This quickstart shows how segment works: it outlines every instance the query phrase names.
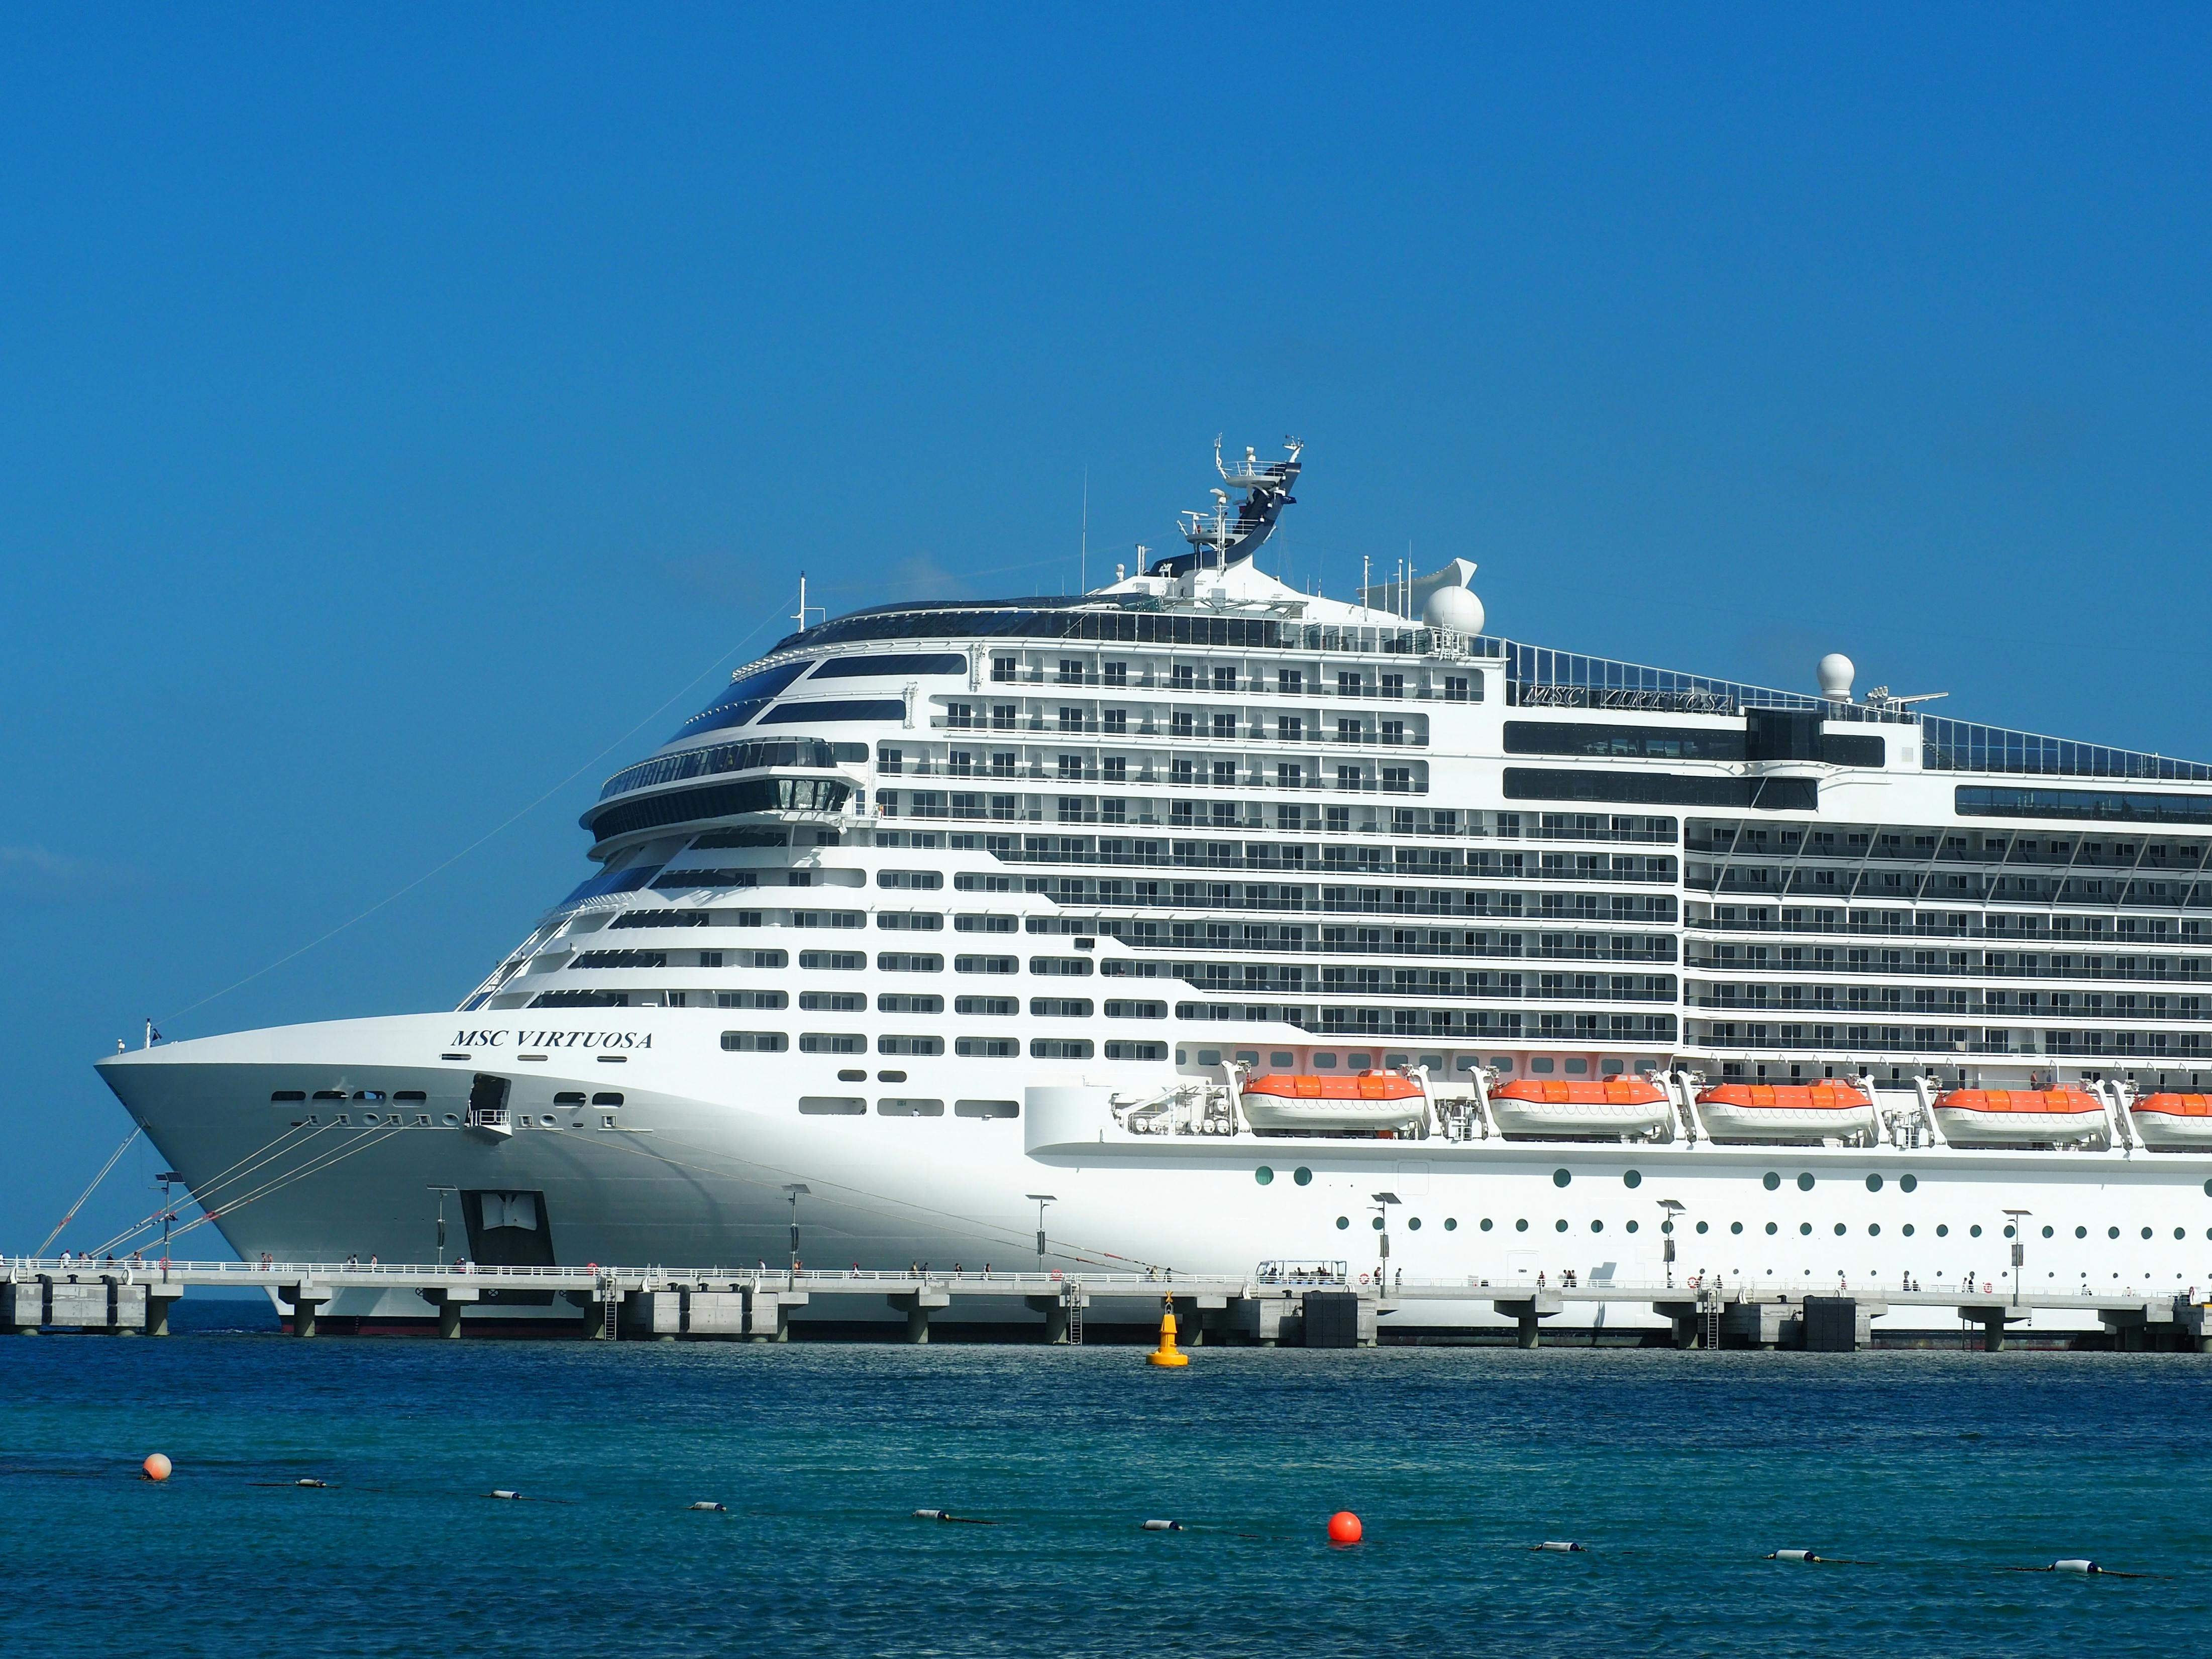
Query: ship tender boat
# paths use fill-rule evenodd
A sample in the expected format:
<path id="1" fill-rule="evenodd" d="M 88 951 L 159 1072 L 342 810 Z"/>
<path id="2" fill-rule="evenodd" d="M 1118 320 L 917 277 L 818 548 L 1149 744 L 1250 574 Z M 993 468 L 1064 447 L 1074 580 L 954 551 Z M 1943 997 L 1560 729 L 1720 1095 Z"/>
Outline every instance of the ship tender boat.
<path id="1" fill-rule="evenodd" d="M 2077 1087 L 2039 1091 L 1955 1090 L 1940 1094 L 1934 1102 L 1935 1115 L 1944 1136 L 1955 1146 L 1984 1146 L 2077 1144 L 2104 1139 L 2109 1129 L 2103 1105 L 2093 1096 Z"/>
<path id="2" fill-rule="evenodd" d="M 1721 1142 L 1819 1142 L 1872 1135 L 1879 1122 L 1872 1100 L 1852 1086 L 1830 1082 L 1796 1085 L 1724 1084 L 1703 1090 L 1697 1097 L 1698 1109 L 1714 1140 Z"/>
<path id="3" fill-rule="evenodd" d="M 1426 1122 L 1429 1105 L 1422 1086 L 1412 1078 L 1385 1073 L 1340 1078 L 1291 1074 L 1259 1076 L 1243 1082 L 1239 1095 L 1239 1107 L 1247 1123 L 1256 1131 L 1408 1130 Z"/>
<path id="4" fill-rule="evenodd" d="M 1490 1111 L 1502 1134 L 1510 1139 L 1593 1138 L 1640 1138 L 1657 1134 L 1669 1126 L 1671 1109 L 1666 1092 L 1646 1079 L 1639 1077 L 1588 1081 L 1518 1079 L 1489 1092 Z"/>
<path id="5" fill-rule="evenodd" d="M 2128 1111 L 2142 1142 L 2148 1147 L 2163 1150 L 2202 1150 L 2212 1147 L 2212 1094 L 2158 1091 L 2138 1098 Z"/>

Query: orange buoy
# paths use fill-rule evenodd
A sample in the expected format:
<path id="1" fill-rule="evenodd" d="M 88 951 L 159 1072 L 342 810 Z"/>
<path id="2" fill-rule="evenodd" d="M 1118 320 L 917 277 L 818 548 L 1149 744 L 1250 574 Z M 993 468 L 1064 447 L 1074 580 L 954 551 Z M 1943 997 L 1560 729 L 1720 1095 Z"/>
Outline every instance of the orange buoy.
<path id="1" fill-rule="evenodd" d="M 1328 1538 L 1333 1544 L 1340 1545 L 1356 1544 L 1361 1540 L 1364 1530 L 1360 1518 L 1355 1514 L 1347 1510 L 1337 1512 L 1330 1517 L 1327 1528 Z"/>
<path id="2" fill-rule="evenodd" d="M 157 1452 L 146 1456 L 142 1466 L 144 1478 L 155 1482 L 164 1481 L 169 1477 L 173 1470 L 172 1460 L 167 1455 Z"/>

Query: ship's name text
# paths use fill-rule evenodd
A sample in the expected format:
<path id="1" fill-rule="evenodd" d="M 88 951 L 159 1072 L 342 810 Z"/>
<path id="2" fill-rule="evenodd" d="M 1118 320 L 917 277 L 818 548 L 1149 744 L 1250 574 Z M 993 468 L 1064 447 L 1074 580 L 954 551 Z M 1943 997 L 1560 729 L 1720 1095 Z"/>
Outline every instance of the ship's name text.
<path id="1" fill-rule="evenodd" d="M 506 1047 L 533 1049 L 574 1047 L 586 1048 L 650 1049 L 653 1046 L 653 1035 L 648 1032 L 584 1030 L 513 1030 L 496 1029 L 459 1031 L 453 1044 L 459 1048 L 497 1048 Z"/>

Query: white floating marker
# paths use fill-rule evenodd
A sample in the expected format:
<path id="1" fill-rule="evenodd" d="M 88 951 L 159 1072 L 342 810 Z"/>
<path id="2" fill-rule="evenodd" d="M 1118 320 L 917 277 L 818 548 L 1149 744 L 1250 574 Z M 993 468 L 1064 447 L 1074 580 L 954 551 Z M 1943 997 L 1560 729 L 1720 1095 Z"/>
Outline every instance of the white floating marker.
<path id="1" fill-rule="evenodd" d="M 519 1500 L 522 1496 L 519 1491 L 513 1489 L 498 1488 L 491 1491 L 488 1495 L 490 1498 L 512 1501 Z"/>
<path id="2" fill-rule="evenodd" d="M 1824 1559 L 1814 1552 L 1806 1549 L 1784 1549 L 1771 1553 L 1763 1559 L 1778 1561 L 1797 1563 L 1818 1563 Z"/>
<path id="3" fill-rule="evenodd" d="M 1146 1519 L 1141 1524 L 1141 1529 L 1150 1532 L 1179 1532 L 1185 1529 L 1183 1524 L 1178 1521 L 1162 1519 Z"/>
<path id="4" fill-rule="evenodd" d="M 2094 1560 L 2084 1558 L 2058 1559 L 2054 1562 L 2050 1571 L 2088 1575 L 2102 1573 L 2103 1570 Z"/>
<path id="5" fill-rule="evenodd" d="M 702 1500 L 691 1504 L 687 1506 L 690 1511 L 726 1512 L 726 1506 L 718 1502 Z"/>
<path id="6" fill-rule="evenodd" d="M 1585 1553 L 1585 1547 L 1578 1542 L 1568 1540 L 1546 1540 L 1532 1547 L 1534 1551 L 1540 1553 Z"/>

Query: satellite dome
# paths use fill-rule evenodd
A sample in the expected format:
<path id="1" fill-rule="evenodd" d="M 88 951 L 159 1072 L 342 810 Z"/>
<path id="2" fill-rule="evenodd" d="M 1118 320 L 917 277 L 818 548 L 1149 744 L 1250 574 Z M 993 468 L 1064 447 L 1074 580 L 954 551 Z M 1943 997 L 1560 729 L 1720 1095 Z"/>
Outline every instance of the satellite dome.
<path id="1" fill-rule="evenodd" d="M 1830 653 L 1820 658 L 1816 672 L 1822 696 L 1827 700 L 1850 702 L 1856 671 L 1852 659 L 1839 653 Z"/>
<path id="2" fill-rule="evenodd" d="M 1424 623 L 1430 627 L 1470 635 L 1480 634 L 1485 623 L 1485 610 L 1479 598 L 1465 586 L 1449 586 L 1438 588 L 1427 598 L 1421 612 Z"/>

